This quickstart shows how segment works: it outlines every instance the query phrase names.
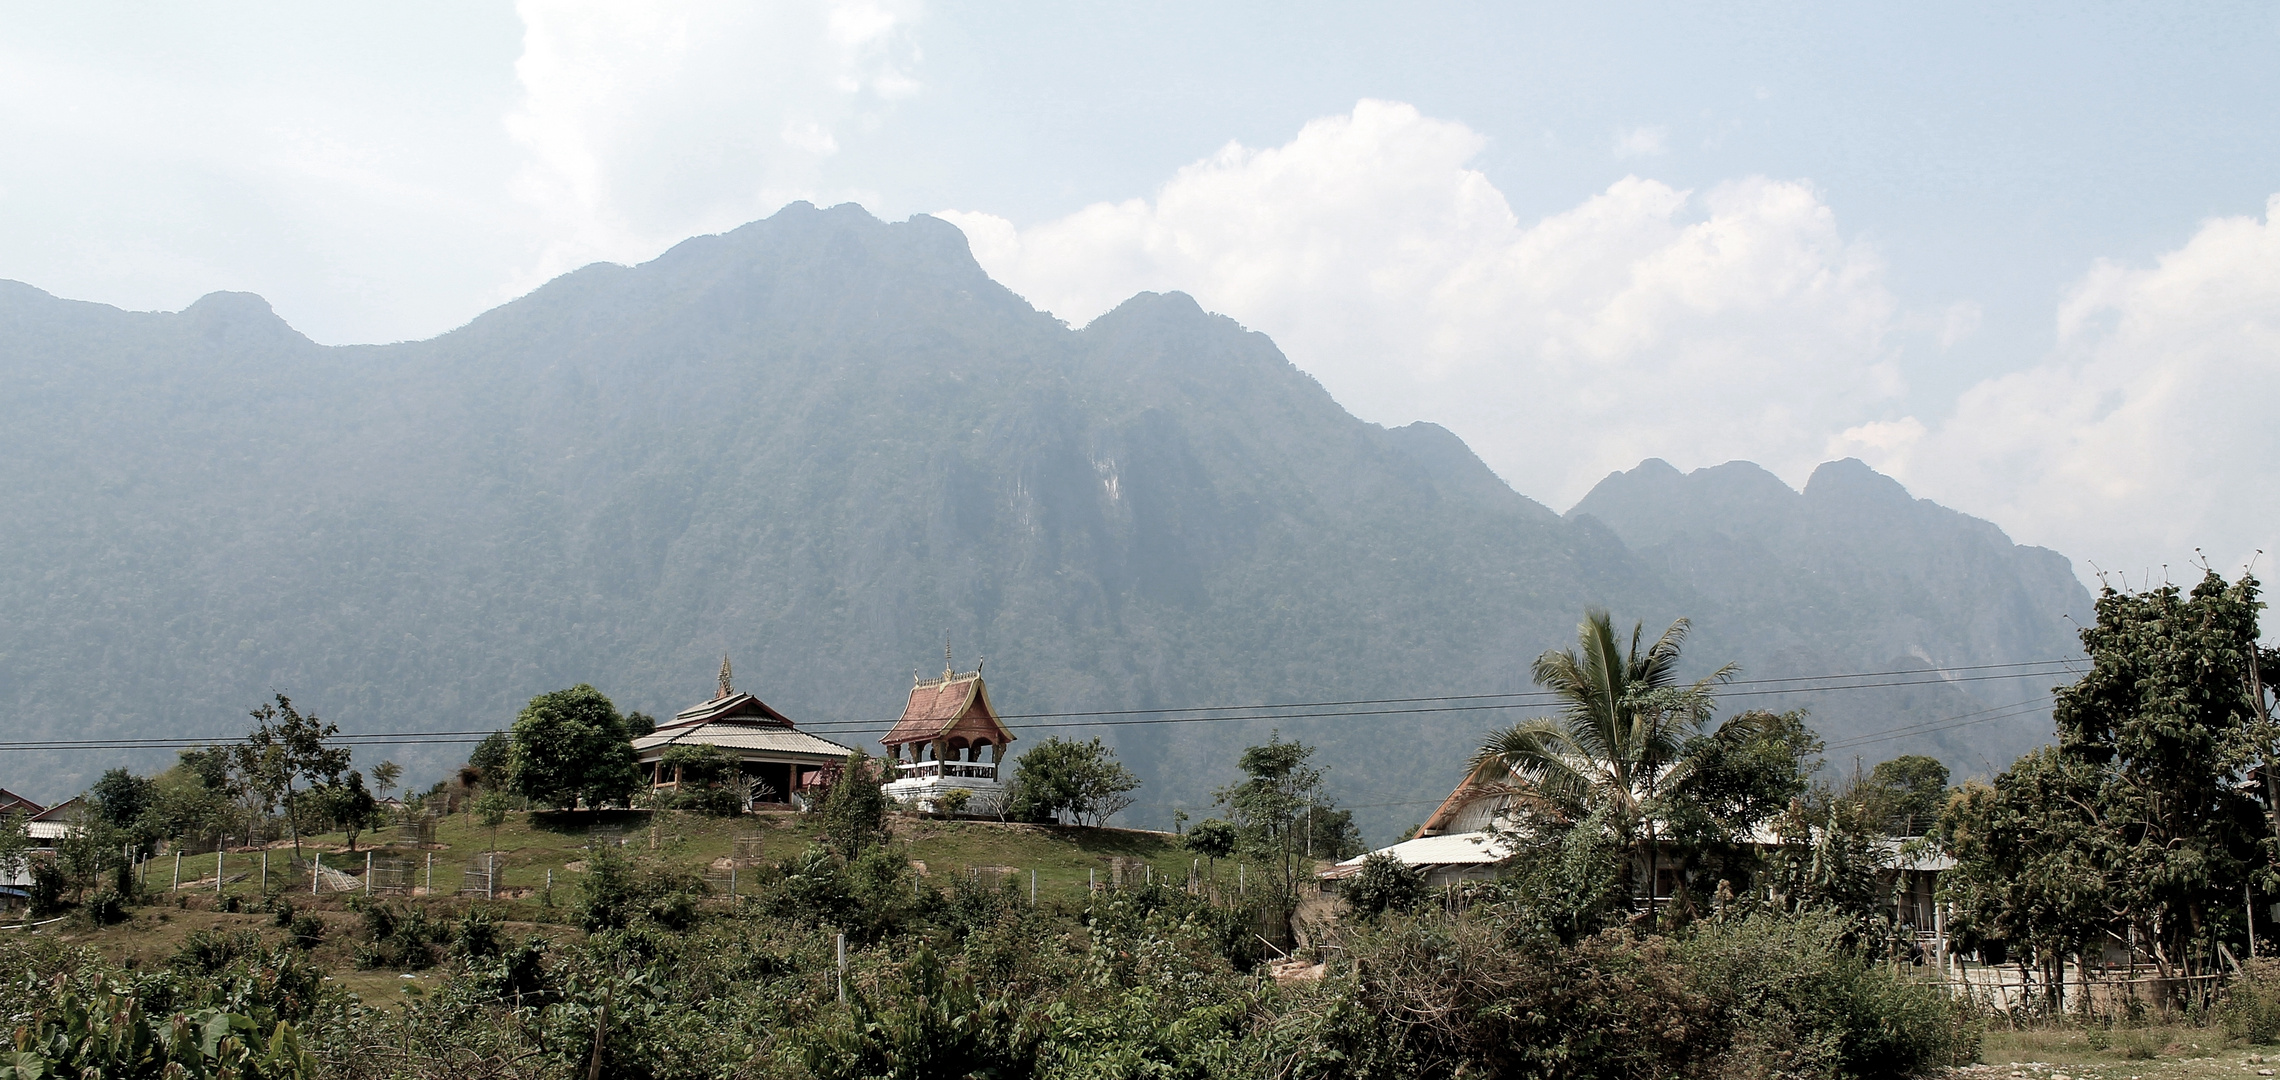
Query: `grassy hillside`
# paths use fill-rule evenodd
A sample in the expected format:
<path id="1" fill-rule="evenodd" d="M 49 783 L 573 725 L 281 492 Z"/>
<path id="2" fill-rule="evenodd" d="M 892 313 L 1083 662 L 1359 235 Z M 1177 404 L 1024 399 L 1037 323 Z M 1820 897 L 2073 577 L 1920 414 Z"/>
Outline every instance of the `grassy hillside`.
<path id="1" fill-rule="evenodd" d="M 421 847 L 362 838 L 352 854 L 343 833 L 303 838 L 304 852 L 362 881 L 367 860 L 399 859 L 413 868 L 412 895 L 380 896 L 383 901 L 414 904 L 446 920 L 479 906 L 504 923 L 554 937 L 577 936 L 577 890 L 590 844 L 619 842 L 638 862 L 712 876 L 713 903 L 730 903 L 727 865 L 740 840 L 759 839 L 760 861 L 773 863 L 794 857 L 818 838 L 815 818 L 794 813 L 764 813 L 729 819 L 675 812 L 513 813 L 494 830 L 461 813 L 439 823 L 434 843 Z M 176 856 L 165 854 L 145 864 L 143 881 L 150 902 L 131 910 L 129 921 L 96 930 L 77 925 L 57 931 L 70 940 L 93 945 L 118 962 L 161 966 L 194 930 L 251 930 L 276 939 L 286 935 L 268 914 L 253 911 L 263 898 L 261 863 L 267 854 L 271 893 L 334 927 L 312 954 L 339 978 L 370 982 L 354 973 L 352 900 L 365 894 L 328 890 L 311 896 L 306 875 L 290 875 L 292 844 L 283 841 L 266 849 L 235 849 L 220 856 L 228 881 L 214 889 L 215 853 L 181 855 L 179 887 L 175 887 Z M 1109 886 L 1117 859 L 1151 868 L 1157 880 L 1185 881 L 1192 859 L 1169 834 L 1135 830 L 930 819 L 897 815 L 890 818 L 890 844 L 938 887 L 971 872 L 1009 879 L 1025 894 L 1034 871 L 1039 905 L 1063 908 L 1082 906 L 1090 883 Z M 463 871 L 472 857 L 487 850 L 502 853 L 503 865 L 492 899 L 462 893 Z M 1231 883 L 1238 869 L 1228 864 L 1221 873 Z M 736 885 L 750 881 L 748 867 Z"/>

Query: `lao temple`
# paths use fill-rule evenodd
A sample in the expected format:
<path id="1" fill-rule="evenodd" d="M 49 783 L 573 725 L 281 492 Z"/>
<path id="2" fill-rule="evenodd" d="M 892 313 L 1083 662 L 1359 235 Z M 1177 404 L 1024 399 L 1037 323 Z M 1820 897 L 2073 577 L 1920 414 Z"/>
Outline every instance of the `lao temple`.
<path id="1" fill-rule="evenodd" d="M 995 713 L 979 670 L 956 673 L 946 657 L 946 666 L 940 678 L 916 680 L 902 716 L 882 740 L 895 776 L 884 789 L 887 797 L 931 811 L 942 794 L 961 789 L 971 792 L 977 803 L 986 804 L 1003 796 L 1000 768 L 1013 737 Z"/>
<path id="2" fill-rule="evenodd" d="M 661 762 L 667 750 L 675 746 L 712 746 L 737 764 L 743 776 L 755 781 L 754 803 L 784 803 L 805 785 L 807 775 L 844 760 L 852 748 L 797 730 L 792 720 L 749 693 L 734 690 L 728 658 L 723 658 L 717 693 L 711 700 L 680 711 L 671 721 L 632 741 L 642 774 L 655 790 L 673 791 L 681 781 L 676 771 Z"/>

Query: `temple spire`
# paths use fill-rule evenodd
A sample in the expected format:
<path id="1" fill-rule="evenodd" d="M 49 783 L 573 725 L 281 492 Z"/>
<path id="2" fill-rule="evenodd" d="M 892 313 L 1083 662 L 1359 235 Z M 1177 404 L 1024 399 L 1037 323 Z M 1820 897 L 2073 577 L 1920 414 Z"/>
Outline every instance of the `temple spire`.
<path id="1" fill-rule="evenodd" d="M 954 665 L 952 659 L 951 636 L 946 631 L 945 640 L 945 666 L 943 677 L 946 683 L 954 677 Z"/>
<path id="2" fill-rule="evenodd" d="M 729 658 L 724 652 L 719 675 L 719 689 L 715 700 L 725 699 L 733 694 L 732 679 L 732 670 Z"/>

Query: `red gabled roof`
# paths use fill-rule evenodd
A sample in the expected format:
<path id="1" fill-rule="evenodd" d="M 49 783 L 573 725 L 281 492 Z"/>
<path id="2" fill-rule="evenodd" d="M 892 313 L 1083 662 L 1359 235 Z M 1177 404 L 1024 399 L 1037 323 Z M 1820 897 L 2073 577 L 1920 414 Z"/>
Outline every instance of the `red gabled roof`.
<path id="1" fill-rule="evenodd" d="M 43 812 L 45 808 L 36 802 L 0 787 L 0 813 L 12 813 L 35 814 Z"/>
<path id="2" fill-rule="evenodd" d="M 913 686 L 903 715 L 880 742 L 889 747 L 931 741 L 956 732 L 983 737 L 1001 747 L 1014 740 L 996 716 L 979 671 L 962 674 L 945 673 L 945 677 Z"/>

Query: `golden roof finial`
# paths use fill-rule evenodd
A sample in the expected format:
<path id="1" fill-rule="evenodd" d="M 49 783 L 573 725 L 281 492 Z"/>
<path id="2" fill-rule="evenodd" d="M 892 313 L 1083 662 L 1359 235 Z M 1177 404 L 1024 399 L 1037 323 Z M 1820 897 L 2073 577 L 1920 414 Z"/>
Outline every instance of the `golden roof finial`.
<path id="1" fill-rule="evenodd" d="M 719 690 L 715 700 L 725 699 L 733 693 L 732 682 L 732 669 L 728 655 L 724 654 L 719 675 Z"/>
<path id="2" fill-rule="evenodd" d="M 951 636 L 946 630 L 945 639 L 945 666 L 943 677 L 945 684 L 952 679 L 955 673 L 952 659 Z"/>

